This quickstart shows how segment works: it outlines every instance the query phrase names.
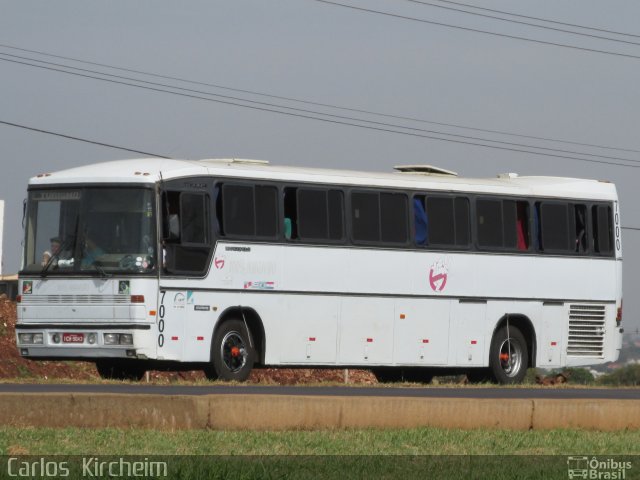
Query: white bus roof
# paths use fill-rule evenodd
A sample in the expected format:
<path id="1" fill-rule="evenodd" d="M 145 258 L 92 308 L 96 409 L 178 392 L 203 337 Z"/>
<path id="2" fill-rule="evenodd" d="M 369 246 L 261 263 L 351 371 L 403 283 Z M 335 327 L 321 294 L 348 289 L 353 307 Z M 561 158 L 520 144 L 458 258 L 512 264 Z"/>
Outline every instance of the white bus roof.
<path id="1" fill-rule="evenodd" d="M 419 189 L 531 196 L 609 200 L 617 200 L 616 188 L 611 182 L 561 177 L 521 176 L 512 173 L 499 175 L 494 178 L 468 178 L 422 171 L 385 173 L 282 166 L 271 165 L 264 161 L 235 159 L 175 160 L 153 158 L 143 158 L 99 163 L 56 172 L 41 174 L 30 179 L 29 186 L 43 186 L 85 184 L 122 184 L 126 183 L 145 184 L 154 184 L 162 179 L 166 180 L 204 175 L 226 177 L 253 178 L 291 182 L 336 184 L 352 186 L 369 186 L 405 189 Z"/>

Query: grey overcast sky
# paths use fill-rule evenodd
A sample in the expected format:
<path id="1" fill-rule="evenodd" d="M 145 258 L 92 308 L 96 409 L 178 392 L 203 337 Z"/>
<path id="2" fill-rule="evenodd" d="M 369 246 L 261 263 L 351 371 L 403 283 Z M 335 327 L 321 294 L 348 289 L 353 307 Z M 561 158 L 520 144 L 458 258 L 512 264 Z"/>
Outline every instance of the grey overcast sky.
<path id="1" fill-rule="evenodd" d="M 435 0 L 426 3 L 509 19 L 504 21 L 405 0 L 334 0 L 345 5 L 397 15 L 391 16 L 310 0 L 104 1 L 0 1 L 0 122 L 7 122 L 176 158 L 236 157 L 266 159 L 277 164 L 389 171 L 396 164 L 427 163 L 453 170 L 465 176 L 493 176 L 501 172 L 606 179 L 617 183 L 625 227 L 639 227 L 640 140 L 638 134 L 640 103 L 640 1 L 542 0 L 535 1 L 459 0 L 469 5 L 599 29 L 593 30 L 508 15 Z M 22 206 L 28 178 L 39 173 L 114 159 L 140 157 L 133 153 L 74 141 L 0 124 L 0 197 L 6 201 L 3 273 L 15 272 L 19 266 Z M 37 54 L 9 47 L 38 51 L 71 58 L 243 90 L 442 123 L 576 142 L 560 143 L 334 109 L 112 69 Z M 625 325 L 634 329 L 640 325 L 640 296 L 634 293 L 640 279 L 640 231 L 624 230 Z M 24 63 L 218 100 L 213 94 L 242 98 L 224 101 L 282 111 L 286 106 L 318 112 L 299 114 L 352 124 L 365 122 L 323 116 L 319 113 L 358 118 L 392 125 L 365 123 L 378 131 L 127 86 L 30 66 Z M 96 71 L 170 86 L 160 86 L 102 76 Z M 581 36 L 517 23 L 513 20 L 586 34 Z M 607 52 L 602 53 L 521 40 L 516 37 Z M 488 148 L 467 143 L 489 144 L 512 150 Z M 555 156 L 536 155 L 513 150 L 528 150 Z M 605 149 L 581 144 L 600 145 L 624 150 Z M 275 108 L 246 101 L 276 104 Z"/>

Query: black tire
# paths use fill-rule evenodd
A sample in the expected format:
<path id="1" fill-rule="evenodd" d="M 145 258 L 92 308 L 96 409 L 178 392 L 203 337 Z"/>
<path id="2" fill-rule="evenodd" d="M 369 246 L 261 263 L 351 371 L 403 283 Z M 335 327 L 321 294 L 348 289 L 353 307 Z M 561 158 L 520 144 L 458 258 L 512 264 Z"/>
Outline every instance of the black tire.
<path id="1" fill-rule="evenodd" d="M 101 378 L 115 380 L 126 380 L 137 381 L 141 380 L 146 372 L 146 367 L 140 362 L 135 360 L 105 359 L 96 361 L 96 368 Z"/>
<path id="2" fill-rule="evenodd" d="M 489 366 L 491 374 L 497 383 L 504 384 L 512 384 L 521 383 L 525 376 L 528 368 L 528 350 L 526 341 L 524 336 L 517 327 L 505 325 L 497 330 L 492 339 L 490 350 Z M 508 355 L 510 350 L 511 356 Z M 507 329 L 509 333 L 507 336 Z"/>
<path id="3" fill-rule="evenodd" d="M 213 337 L 211 355 L 211 360 L 214 372 L 218 379 L 231 381 L 233 380 L 242 382 L 247 379 L 252 369 L 256 359 L 256 351 L 251 345 L 249 333 L 243 321 L 235 319 L 225 321 L 218 329 Z"/>

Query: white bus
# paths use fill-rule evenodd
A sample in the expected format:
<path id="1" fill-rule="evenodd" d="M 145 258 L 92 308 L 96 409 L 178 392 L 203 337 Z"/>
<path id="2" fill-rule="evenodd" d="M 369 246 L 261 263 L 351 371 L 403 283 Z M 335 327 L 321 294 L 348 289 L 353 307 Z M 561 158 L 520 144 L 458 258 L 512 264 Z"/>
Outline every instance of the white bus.
<path id="1" fill-rule="evenodd" d="M 95 361 L 102 377 L 139 378 L 147 368 L 188 363 L 215 378 L 244 381 L 255 366 L 369 367 L 380 380 L 429 380 L 434 373 L 455 369 L 466 372 L 471 379 L 491 378 L 504 384 L 522 381 L 528 367 L 580 366 L 617 360 L 621 346 L 622 264 L 619 206 L 615 186 L 609 182 L 551 177 L 521 177 L 510 173 L 490 179 L 468 179 L 430 166 L 399 166 L 393 174 L 270 166 L 267 162 L 234 159 L 190 161 L 144 159 L 111 162 L 40 175 L 29 181 L 23 263 L 20 274 L 17 343 L 21 356 L 34 359 L 86 359 Z"/>

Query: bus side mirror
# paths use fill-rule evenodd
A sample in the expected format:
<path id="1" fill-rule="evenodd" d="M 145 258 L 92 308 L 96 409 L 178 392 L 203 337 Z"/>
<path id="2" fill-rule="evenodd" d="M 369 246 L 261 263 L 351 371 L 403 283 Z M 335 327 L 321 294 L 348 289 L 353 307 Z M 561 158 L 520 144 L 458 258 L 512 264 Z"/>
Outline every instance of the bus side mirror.
<path id="1" fill-rule="evenodd" d="M 174 240 L 178 240 L 180 237 L 180 222 L 178 214 L 170 214 L 168 217 L 166 237 L 165 239 L 170 241 Z"/>

